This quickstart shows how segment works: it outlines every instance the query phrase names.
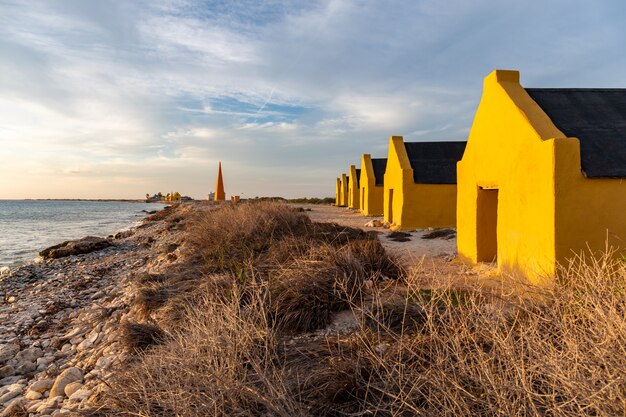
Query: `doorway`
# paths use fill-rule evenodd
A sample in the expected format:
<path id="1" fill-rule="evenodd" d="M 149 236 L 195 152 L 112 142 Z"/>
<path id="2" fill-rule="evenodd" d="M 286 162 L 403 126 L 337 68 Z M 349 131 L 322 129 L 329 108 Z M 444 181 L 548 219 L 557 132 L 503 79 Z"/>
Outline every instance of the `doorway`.
<path id="1" fill-rule="evenodd" d="M 478 187 L 477 206 L 477 228 L 476 232 L 477 244 L 477 260 L 480 262 L 497 262 L 498 245 L 497 241 L 498 207 L 499 190 L 496 188 L 488 188 Z"/>

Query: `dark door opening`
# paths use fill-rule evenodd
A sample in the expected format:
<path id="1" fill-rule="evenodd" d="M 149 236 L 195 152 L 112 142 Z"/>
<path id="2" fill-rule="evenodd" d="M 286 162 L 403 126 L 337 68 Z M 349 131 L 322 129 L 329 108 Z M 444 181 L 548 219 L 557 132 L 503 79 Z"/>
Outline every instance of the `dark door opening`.
<path id="1" fill-rule="evenodd" d="M 477 243 L 477 260 L 480 262 L 495 262 L 497 259 L 497 229 L 498 199 L 499 189 L 485 189 L 479 186 L 478 190 L 477 207 L 477 229 L 476 233 Z"/>

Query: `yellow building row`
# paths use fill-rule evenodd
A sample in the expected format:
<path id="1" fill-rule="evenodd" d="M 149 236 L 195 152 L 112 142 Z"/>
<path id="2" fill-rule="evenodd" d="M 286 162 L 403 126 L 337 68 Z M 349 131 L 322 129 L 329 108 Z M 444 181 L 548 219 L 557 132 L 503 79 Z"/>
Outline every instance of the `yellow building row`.
<path id="1" fill-rule="evenodd" d="M 624 256 L 626 244 L 626 89 L 530 89 L 519 85 L 519 72 L 498 70 L 485 77 L 483 93 L 467 142 L 405 142 L 401 136 L 391 136 L 386 160 L 362 154 L 360 170 L 352 165 L 349 172 L 337 179 L 337 205 L 358 209 L 365 215 L 382 215 L 392 228 L 407 230 L 430 227 L 456 227 L 459 259 L 472 263 L 496 261 L 500 271 L 518 273 L 536 281 L 555 275 L 557 267 L 583 251 L 604 251 L 607 245 L 617 249 L 616 256 Z"/>

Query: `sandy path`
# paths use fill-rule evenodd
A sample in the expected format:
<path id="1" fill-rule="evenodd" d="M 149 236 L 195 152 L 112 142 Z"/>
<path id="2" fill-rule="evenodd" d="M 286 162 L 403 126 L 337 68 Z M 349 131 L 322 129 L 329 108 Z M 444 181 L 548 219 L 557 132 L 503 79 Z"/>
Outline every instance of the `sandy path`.
<path id="1" fill-rule="evenodd" d="M 404 242 L 398 242 L 390 240 L 386 235 L 391 231 L 382 227 L 372 228 L 364 225 L 371 220 L 383 220 L 382 217 L 377 217 L 363 216 L 356 210 L 327 205 L 302 204 L 298 205 L 306 210 L 311 219 L 315 221 L 328 222 L 335 222 L 342 225 L 358 228 L 368 231 L 375 231 L 379 232 L 379 238 L 386 250 L 394 255 L 399 257 L 409 264 L 413 264 L 425 258 L 442 258 L 448 260 L 456 258 L 456 238 L 446 239 L 437 238 L 435 239 L 421 239 L 429 231 L 418 231 L 410 232 L 410 241 Z"/>
<path id="2" fill-rule="evenodd" d="M 446 239 L 439 238 L 431 239 L 421 239 L 428 231 L 423 230 L 410 232 L 410 241 L 404 242 L 397 242 L 390 240 L 387 236 L 391 231 L 382 227 L 365 227 L 366 223 L 372 220 L 383 220 L 382 217 L 363 216 L 356 210 L 327 205 L 299 204 L 314 221 L 332 222 L 351 227 L 360 228 L 367 231 L 377 231 L 381 242 L 386 250 L 406 267 L 412 270 L 412 275 L 425 287 L 433 287 L 448 283 L 462 287 L 468 284 L 494 288 L 513 288 L 517 286 L 516 282 L 510 282 L 509 278 L 498 274 L 495 264 L 488 264 L 468 265 L 457 259 L 456 238 Z"/>

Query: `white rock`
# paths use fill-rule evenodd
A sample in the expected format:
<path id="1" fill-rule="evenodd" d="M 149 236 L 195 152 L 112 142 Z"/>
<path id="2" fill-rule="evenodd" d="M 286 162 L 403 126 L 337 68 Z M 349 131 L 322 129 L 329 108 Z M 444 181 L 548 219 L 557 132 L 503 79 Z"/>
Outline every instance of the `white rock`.
<path id="1" fill-rule="evenodd" d="M 43 398 L 43 394 L 40 392 L 30 390 L 29 389 L 23 397 L 29 400 L 38 400 L 42 398 Z"/>
<path id="2" fill-rule="evenodd" d="M 30 402 L 26 408 L 28 413 L 35 413 L 40 406 L 42 405 L 42 401 L 32 401 L 34 402 Z"/>
<path id="3" fill-rule="evenodd" d="M 56 378 L 55 382 L 50 391 L 50 397 L 53 398 L 59 396 L 64 396 L 64 390 L 66 386 L 70 383 L 75 382 L 82 382 L 83 378 L 83 372 L 80 368 L 72 367 L 65 370 Z"/>
<path id="4" fill-rule="evenodd" d="M 29 390 L 30 390 L 42 393 L 49 390 L 53 385 L 55 380 L 51 379 L 43 379 L 33 383 L 29 388 Z"/>
<path id="5" fill-rule="evenodd" d="M 23 350 L 16 354 L 15 358 L 21 362 L 35 362 L 38 358 L 42 356 L 43 353 L 41 349 L 35 347 L 31 347 Z"/>
<path id="6" fill-rule="evenodd" d="M 64 390 L 65 394 L 67 397 L 71 397 L 75 392 L 83 388 L 84 387 L 82 383 L 78 382 L 72 382 L 66 386 Z"/>
<path id="7" fill-rule="evenodd" d="M 0 397 L 0 404 L 2 404 L 6 403 L 10 400 L 11 400 L 15 398 L 21 394 L 21 389 L 17 390 L 12 390 L 6 393 Z"/>
<path id="8" fill-rule="evenodd" d="M 105 369 L 107 369 L 112 363 L 112 361 L 105 356 L 101 356 L 97 361 L 95 365 L 96 368 Z"/>
<path id="9" fill-rule="evenodd" d="M 19 346 L 18 346 L 14 344 L 11 344 L 0 347 L 0 363 L 4 363 L 9 360 L 14 358 L 17 353 L 19 352 Z"/>
<path id="10" fill-rule="evenodd" d="M 87 389 L 82 389 L 73 393 L 71 397 L 69 398 L 72 402 L 73 401 L 81 402 L 87 399 L 92 395 L 92 391 Z"/>

